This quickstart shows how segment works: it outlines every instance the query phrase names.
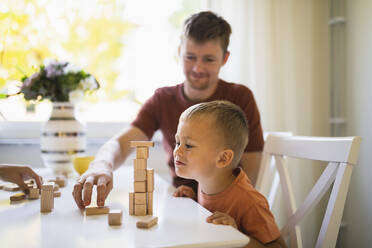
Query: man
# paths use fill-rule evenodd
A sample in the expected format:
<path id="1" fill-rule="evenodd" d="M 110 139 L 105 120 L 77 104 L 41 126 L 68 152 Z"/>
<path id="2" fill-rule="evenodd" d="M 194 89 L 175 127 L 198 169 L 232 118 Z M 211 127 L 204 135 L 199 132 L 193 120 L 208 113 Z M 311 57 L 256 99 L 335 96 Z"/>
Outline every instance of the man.
<path id="1" fill-rule="evenodd" d="M 130 141 L 135 140 L 150 140 L 156 130 L 161 130 L 163 134 L 163 145 L 168 155 L 168 163 L 173 179 L 173 184 L 176 188 L 181 185 L 185 185 L 196 192 L 197 185 L 195 181 L 177 177 L 174 171 L 173 151 L 175 143 L 175 135 L 180 115 L 185 109 L 197 103 L 216 100 L 227 100 L 241 107 L 246 114 L 249 125 L 249 142 L 246 148 L 240 164 L 254 184 L 258 171 L 263 145 L 263 139 L 259 113 L 252 93 L 248 88 L 242 85 L 225 82 L 218 77 L 220 69 L 227 61 L 230 54 L 227 49 L 231 32 L 231 27 L 225 20 L 211 12 L 207 11 L 195 14 L 185 21 L 183 35 L 179 49 L 179 53 L 182 60 L 185 82 L 171 87 L 165 87 L 157 89 L 154 94 L 144 105 L 129 129 L 117 135 L 101 147 L 86 173 L 82 175 L 74 187 L 73 195 L 78 207 L 83 208 L 90 204 L 93 185 L 97 185 L 97 206 L 103 206 L 106 198 L 113 186 L 113 170 L 120 166 L 131 152 Z"/>

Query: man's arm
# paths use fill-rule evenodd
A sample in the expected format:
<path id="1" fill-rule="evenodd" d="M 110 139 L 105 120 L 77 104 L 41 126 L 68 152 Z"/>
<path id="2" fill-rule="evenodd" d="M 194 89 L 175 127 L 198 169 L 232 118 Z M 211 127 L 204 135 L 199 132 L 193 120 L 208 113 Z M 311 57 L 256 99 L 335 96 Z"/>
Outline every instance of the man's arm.
<path id="1" fill-rule="evenodd" d="M 123 164 L 123 163 L 132 150 L 130 146 L 130 141 L 135 140 L 148 140 L 148 137 L 139 129 L 133 126 L 132 126 L 127 130 L 122 132 L 111 139 L 100 148 L 95 157 L 94 161 L 91 162 L 87 171 L 82 175 L 74 186 L 72 194 L 78 207 L 82 209 L 86 206 L 90 205 L 93 186 L 97 184 L 97 206 L 104 206 L 104 202 L 113 186 L 113 170 Z"/>
<path id="2" fill-rule="evenodd" d="M 243 155 L 240 163 L 242 168 L 247 175 L 248 177 L 251 181 L 253 185 L 254 186 L 255 186 L 259 170 L 261 161 L 262 153 L 260 152 L 245 152 Z"/>

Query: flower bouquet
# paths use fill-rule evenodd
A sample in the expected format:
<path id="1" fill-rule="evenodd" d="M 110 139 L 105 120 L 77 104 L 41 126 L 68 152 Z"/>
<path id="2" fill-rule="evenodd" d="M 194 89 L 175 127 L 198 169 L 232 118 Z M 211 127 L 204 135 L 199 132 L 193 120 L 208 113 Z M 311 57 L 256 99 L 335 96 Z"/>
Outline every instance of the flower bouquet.
<path id="1" fill-rule="evenodd" d="M 26 100 L 41 100 L 48 99 L 52 102 L 64 102 L 75 101 L 82 98 L 85 92 L 95 90 L 99 88 L 99 85 L 97 81 L 92 75 L 73 65 L 68 62 L 52 61 L 46 65 L 41 65 L 39 71 L 28 77 L 23 77 L 22 80 L 23 84 L 19 93 L 23 93 Z"/>

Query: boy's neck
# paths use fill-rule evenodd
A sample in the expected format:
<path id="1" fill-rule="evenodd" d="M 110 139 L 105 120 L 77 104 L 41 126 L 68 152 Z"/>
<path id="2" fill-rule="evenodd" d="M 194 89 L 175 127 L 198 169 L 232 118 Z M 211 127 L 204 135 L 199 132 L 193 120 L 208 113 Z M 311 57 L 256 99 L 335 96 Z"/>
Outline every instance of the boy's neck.
<path id="1" fill-rule="evenodd" d="M 213 195 L 218 194 L 224 191 L 225 190 L 232 184 L 236 177 L 231 169 L 228 173 L 226 172 L 218 174 L 213 177 L 203 180 L 198 180 L 199 186 L 202 192 L 208 195 Z"/>

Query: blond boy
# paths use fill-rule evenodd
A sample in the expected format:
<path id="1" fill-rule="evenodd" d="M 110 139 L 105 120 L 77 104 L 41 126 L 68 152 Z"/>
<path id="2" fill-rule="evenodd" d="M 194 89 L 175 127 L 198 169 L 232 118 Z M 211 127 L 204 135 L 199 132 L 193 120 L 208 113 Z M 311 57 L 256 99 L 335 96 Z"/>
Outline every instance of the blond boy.
<path id="1" fill-rule="evenodd" d="M 197 198 L 191 187 L 183 185 L 177 188 L 174 195 L 190 197 L 196 200 L 202 205 L 214 213 L 206 219 L 210 223 L 231 225 L 252 238 L 248 247 L 281 247 L 285 246 L 278 228 L 264 196 L 256 191 L 245 173 L 238 166 L 240 160 L 248 141 L 248 127 L 246 118 L 243 111 L 237 106 L 227 101 L 213 101 L 194 105 L 187 109 L 181 114 L 176 135 L 175 134 L 176 144 L 174 151 L 175 170 L 177 175 L 184 178 L 193 179 L 198 182 L 198 189 Z"/>

